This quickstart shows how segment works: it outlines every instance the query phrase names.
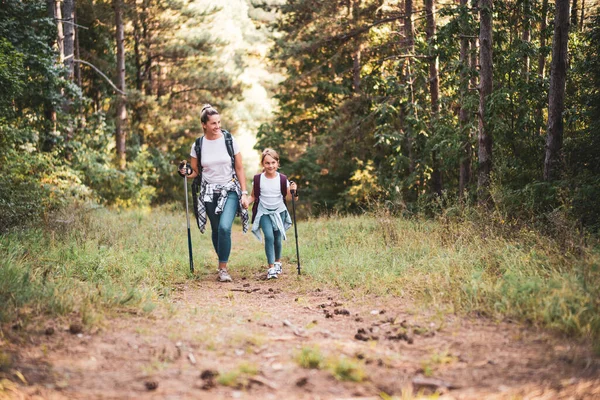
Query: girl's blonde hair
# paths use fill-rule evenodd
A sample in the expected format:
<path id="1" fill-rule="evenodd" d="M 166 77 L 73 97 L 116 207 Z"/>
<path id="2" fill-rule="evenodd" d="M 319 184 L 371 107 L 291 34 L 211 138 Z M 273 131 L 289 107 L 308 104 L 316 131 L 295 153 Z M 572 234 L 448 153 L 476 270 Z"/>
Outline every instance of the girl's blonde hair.
<path id="1" fill-rule="evenodd" d="M 261 155 L 261 160 L 260 162 L 262 166 L 264 159 L 268 154 L 270 156 L 279 163 L 279 155 L 275 150 L 270 148 L 265 148 L 267 149 L 264 149 Z"/>

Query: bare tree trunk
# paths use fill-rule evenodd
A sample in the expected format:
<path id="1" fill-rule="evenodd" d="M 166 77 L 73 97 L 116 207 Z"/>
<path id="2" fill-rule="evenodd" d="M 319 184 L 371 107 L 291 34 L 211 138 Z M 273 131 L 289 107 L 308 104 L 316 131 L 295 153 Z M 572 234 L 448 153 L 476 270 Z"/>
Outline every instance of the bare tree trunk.
<path id="1" fill-rule="evenodd" d="M 439 114 L 440 109 L 439 102 L 439 85 L 438 66 L 439 60 L 434 47 L 435 43 L 436 28 L 435 13 L 435 5 L 434 0 L 425 0 L 426 18 L 426 36 L 429 48 L 429 86 L 431 106 L 431 122 L 430 127 L 431 135 L 435 138 L 435 127 Z M 432 189 L 437 195 L 442 195 L 442 179 L 437 151 L 433 149 L 432 154 Z"/>
<path id="2" fill-rule="evenodd" d="M 459 179 L 459 199 L 463 200 L 466 188 L 469 184 L 471 177 L 471 132 L 467 127 L 469 119 L 469 114 L 465 105 L 468 92 L 469 80 L 469 39 L 467 36 L 467 27 L 462 25 L 460 30 L 463 35 L 460 42 L 460 53 L 459 57 L 460 63 L 460 100 L 461 102 L 459 114 L 459 119 L 461 130 L 461 149 Z M 461 7 L 467 8 L 467 0 L 460 0 Z"/>
<path id="3" fill-rule="evenodd" d="M 414 54 L 413 13 L 413 0 L 405 0 L 405 12 L 404 23 L 405 47 L 408 55 Z M 411 127 L 407 126 L 406 133 L 408 146 L 409 160 L 409 171 L 412 175 L 416 169 L 415 150 L 415 141 Z M 405 78 L 410 90 L 410 100 L 413 105 L 414 103 L 414 97 L 412 85 L 412 79 L 410 57 L 406 57 L 406 61 L 407 65 L 405 74 Z"/>
<path id="4" fill-rule="evenodd" d="M 142 11 L 140 15 L 140 20 L 142 32 L 142 39 L 144 44 L 146 59 L 144 65 L 143 77 L 145 78 L 145 94 L 150 97 L 153 93 L 154 87 L 153 62 L 153 55 L 150 35 L 148 25 L 148 4 L 147 0 L 142 1 Z"/>
<path id="5" fill-rule="evenodd" d="M 354 39 L 355 43 L 355 50 L 353 56 L 353 90 L 355 94 L 360 94 L 361 78 L 361 57 L 362 47 L 360 41 L 360 36 L 358 36 Z M 353 0 L 351 10 L 353 23 L 358 27 L 360 22 L 360 8 L 361 0 Z"/>
<path id="6" fill-rule="evenodd" d="M 582 0 L 581 11 L 581 15 L 579 27 L 580 27 L 580 31 L 584 32 L 583 31 L 584 29 L 585 11 L 585 0 Z"/>
<path id="7" fill-rule="evenodd" d="M 478 178 L 478 200 L 480 204 L 487 204 L 489 201 L 489 194 L 490 178 L 492 166 L 492 146 L 493 142 L 491 130 L 487 120 L 486 110 L 488 98 L 491 94 L 493 89 L 492 35 L 492 16 L 493 0 L 481 0 L 479 3 L 480 25 L 479 41 L 480 47 L 479 59 L 480 65 L 480 81 L 479 88 L 480 98 L 478 115 L 479 113 L 478 136 L 479 147 L 478 160 L 479 165 Z"/>
<path id="8" fill-rule="evenodd" d="M 142 57 L 140 48 L 142 39 L 141 34 L 141 30 L 139 20 L 139 16 L 136 9 L 133 24 L 134 32 L 133 30 L 134 48 L 134 55 L 136 74 L 136 90 L 141 91 L 143 87 L 143 83 L 142 60 L 141 62 Z"/>
<path id="9" fill-rule="evenodd" d="M 125 60 L 124 37 L 124 28 L 122 16 L 123 11 L 122 4 L 122 0 L 113 0 L 113 4 L 115 16 L 117 55 L 117 86 L 120 91 L 125 92 Z M 117 94 L 116 107 L 116 117 L 115 126 L 116 146 L 119 169 L 124 170 L 126 166 L 126 120 L 127 116 L 126 107 L 125 96 L 121 94 Z"/>
<path id="10" fill-rule="evenodd" d="M 571 21 L 570 23 L 570 27 L 573 31 L 577 31 L 578 29 L 578 1 L 576 0 L 572 0 L 572 4 L 570 14 Z"/>
<path id="11" fill-rule="evenodd" d="M 546 34 L 545 32 L 547 28 L 548 1 L 549 0 L 543 0 L 542 5 L 541 15 L 540 32 L 540 53 L 538 57 L 538 74 L 541 78 L 545 78 L 545 64 L 546 58 L 545 54 L 544 49 L 546 45 Z"/>
<path id="12" fill-rule="evenodd" d="M 556 12 L 555 16 L 550 79 L 548 115 L 548 127 L 546 141 L 546 146 L 543 177 L 546 181 L 555 180 L 559 174 L 560 155 L 562 148 L 563 128 L 564 130 L 562 114 L 564 109 L 564 100 L 566 80 L 568 48 L 569 18 L 569 0 L 556 0 Z"/>
<path id="13" fill-rule="evenodd" d="M 78 86 L 82 87 L 81 67 L 80 67 L 79 63 L 74 63 L 74 76 Z M 77 25 L 74 26 L 75 32 L 75 47 L 74 52 L 76 59 L 81 59 L 80 55 L 79 36 Z M 74 22 L 77 23 L 76 7 L 74 7 Z"/>
<path id="14" fill-rule="evenodd" d="M 523 17 L 522 21 L 523 27 L 522 35 L 521 37 L 523 42 L 529 43 L 531 39 L 531 21 L 530 23 L 532 17 L 531 12 L 531 7 L 530 0 L 523 0 Z M 523 71 L 522 71 L 526 78 L 526 81 L 529 82 L 530 66 L 530 57 L 526 54 L 523 61 Z"/>
<path id="15" fill-rule="evenodd" d="M 49 17 L 56 23 L 57 31 L 56 41 L 55 43 L 58 53 L 58 62 L 62 64 L 64 57 L 64 38 L 61 20 L 62 18 L 60 3 L 60 0 L 47 0 L 47 12 Z M 42 147 L 44 151 L 50 151 L 54 146 L 55 139 L 57 135 L 57 118 L 56 107 L 51 101 L 47 101 L 44 105 L 44 116 L 47 122 L 45 130 L 46 136 L 43 142 Z"/>
<path id="16" fill-rule="evenodd" d="M 74 50 L 75 36 L 74 13 L 75 11 L 74 0 L 64 0 L 62 8 L 64 39 L 64 64 L 68 72 L 68 79 L 72 81 L 74 80 Z"/>

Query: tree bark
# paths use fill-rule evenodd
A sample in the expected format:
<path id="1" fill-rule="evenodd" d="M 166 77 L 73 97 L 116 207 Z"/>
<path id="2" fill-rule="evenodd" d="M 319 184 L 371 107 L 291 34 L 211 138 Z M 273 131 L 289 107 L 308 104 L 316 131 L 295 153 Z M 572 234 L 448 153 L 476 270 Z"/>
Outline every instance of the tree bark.
<path id="1" fill-rule="evenodd" d="M 360 40 L 360 35 L 354 38 L 355 44 L 355 51 L 353 55 L 353 90 L 356 95 L 360 93 L 361 78 L 360 74 L 361 68 L 361 54 L 362 50 Z M 357 28 L 360 22 L 360 0 L 354 0 L 352 4 L 352 18 L 354 23 Z"/>
<path id="2" fill-rule="evenodd" d="M 439 59 L 435 47 L 436 24 L 435 17 L 435 5 L 434 0 L 425 0 L 426 18 L 426 34 L 429 50 L 429 86 L 431 106 L 431 122 L 430 126 L 431 136 L 435 138 L 435 129 L 440 110 L 439 101 L 439 82 L 438 67 Z M 432 154 L 432 189 L 437 195 L 442 195 L 442 179 L 437 151 L 433 149 Z"/>
<path id="3" fill-rule="evenodd" d="M 556 11 L 555 16 L 550 79 L 547 134 L 546 138 L 545 155 L 543 178 L 547 181 L 553 181 L 558 177 L 559 173 L 560 155 L 562 148 L 563 130 L 564 128 L 562 114 L 564 110 L 564 100 L 566 80 L 568 47 L 569 19 L 569 0 L 556 0 Z"/>
<path id="4" fill-rule="evenodd" d="M 523 0 L 523 17 L 522 21 L 523 29 L 521 38 L 524 43 L 529 43 L 531 39 L 531 21 L 530 23 L 532 17 L 531 12 L 531 5 L 530 0 Z M 523 60 L 523 71 L 522 71 L 526 78 L 526 81 L 529 82 L 530 66 L 530 58 L 528 54 L 525 54 Z"/>
<path id="5" fill-rule="evenodd" d="M 414 54 L 413 16 L 413 4 L 412 0 L 405 0 L 405 5 L 404 30 L 405 40 L 404 40 L 406 52 L 410 55 Z M 411 127 L 407 125 L 406 134 L 408 147 L 409 161 L 409 171 L 412 175 L 416 169 L 415 150 L 415 141 Z M 410 56 L 406 60 L 405 80 L 409 87 L 410 103 L 414 103 L 413 89 L 411 81 L 412 81 L 410 61 Z"/>
<path id="6" fill-rule="evenodd" d="M 578 1 L 576 0 L 572 0 L 572 4 L 570 14 L 571 21 L 570 23 L 570 27 L 573 31 L 577 31 L 578 29 Z"/>
<path id="7" fill-rule="evenodd" d="M 81 59 L 80 54 L 79 35 L 77 26 L 75 24 L 74 28 L 75 40 L 75 44 L 74 55 L 76 59 Z M 82 83 L 81 70 L 80 65 L 74 62 L 74 78 L 78 86 L 82 88 Z M 74 7 L 74 22 L 77 23 L 76 7 Z"/>
<path id="8" fill-rule="evenodd" d="M 117 86 L 120 91 L 125 92 L 125 60 L 124 37 L 124 28 L 122 15 L 123 11 L 123 7 L 122 0 L 113 0 L 113 4 L 115 17 L 117 56 Z M 125 96 L 122 94 L 117 94 L 116 105 L 116 110 L 115 131 L 118 167 L 123 171 L 126 166 L 126 120 L 127 116 Z"/>
<path id="9" fill-rule="evenodd" d="M 460 29 L 462 36 L 460 42 L 460 51 L 459 55 L 460 67 L 460 100 L 461 102 L 459 114 L 459 119 L 461 130 L 461 148 L 459 178 L 459 197 L 461 201 L 464 197 L 465 191 L 469 184 L 471 179 L 471 163 L 472 159 L 471 148 L 471 133 L 468 127 L 469 113 L 465 104 L 468 93 L 469 81 L 469 71 L 470 67 L 469 58 L 469 41 L 466 23 L 463 23 Z M 467 0 L 460 0 L 460 6 L 466 9 L 467 5 Z"/>
<path id="10" fill-rule="evenodd" d="M 53 47 L 55 43 L 58 53 L 58 62 L 62 64 L 64 57 L 64 38 L 61 20 L 62 18 L 60 4 L 60 0 L 46 0 L 48 17 L 52 19 L 56 25 L 57 31 L 56 42 L 49 43 Z M 42 149 L 45 151 L 51 151 L 54 146 L 57 133 L 57 117 L 56 108 L 51 100 L 47 100 L 44 105 L 44 116 L 46 120 L 46 126 L 45 130 L 46 136 L 42 144 Z"/>
<path id="11" fill-rule="evenodd" d="M 69 80 L 74 81 L 74 60 L 75 26 L 74 15 L 75 9 L 74 4 L 74 0 L 64 0 L 62 8 L 62 16 L 63 21 L 62 23 L 64 35 L 64 64 L 67 70 Z"/>
<path id="12" fill-rule="evenodd" d="M 540 52 L 538 58 L 538 74 L 541 78 L 545 78 L 545 63 L 546 59 L 545 52 L 546 40 L 546 36 L 545 32 L 547 28 L 548 1 L 549 0 L 543 0 L 542 5 L 541 13 L 540 34 Z"/>
<path id="13" fill-rule="evenodd" d="M 581 11 L 581 15 L 579 27 L 580 27 L 580 31 L 584 32 L 583 31 L 584 29 L 585 11 L 585 0 L 582 0 Z"/>
<path id="14" fill-rule="evenodd" d="M 478 154 L 478 200 L 480 204 L 485 204 L 489 203 L 490 197 L 489 191 L 491 170 L 492 170 L 492 148 L 493 140 L 491 130 L 487 120 L 489 116 L 485 113 L 488 107 L 488 99 L 492 92 L 493 88 L 492 36 L 492 16 L 493 0 L 481 0 L 479 3 L 480 27 L 479 40 L 480 50 L 479 54 L 480 72 L 480 77 L 479 90 L 480 96 L 478 116 L 479 117 L 478 130 L 479 153 Z"/>

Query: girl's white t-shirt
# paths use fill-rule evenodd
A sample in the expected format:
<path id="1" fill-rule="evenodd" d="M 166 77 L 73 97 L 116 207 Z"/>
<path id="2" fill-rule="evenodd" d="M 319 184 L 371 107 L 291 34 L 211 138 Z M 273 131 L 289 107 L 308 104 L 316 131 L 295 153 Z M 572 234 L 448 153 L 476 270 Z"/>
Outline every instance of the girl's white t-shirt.
<path id="1" fill-rule="evenodd" d="M 275 178 L 267 178 L 264 172 L 260 177 L 260 203 L 266 208 L 272 210 L 277 209 L 284 204 L 280 185 L 280 176 L 278 172 Z M 288 190 L 290 184 L 288 180 L 287 184 Z"/>
<path id="2" fill-rule="evenodd" d="M 231 181 L 233 174 L 231 159 L 227 151 L 224 135 L 219 138 L 212 140 L 208 140 L 205 136 L 202 142 L 201 157 L 202 175 L 208 184 L 213 184 L 224 185 Z M 240 152 L 236 139 L 232 137 L 232 142 L 235 156 Z M 190 152 L 190 156 L 194 158 L 198 158 L 196 152 L 194 143 Z"/>

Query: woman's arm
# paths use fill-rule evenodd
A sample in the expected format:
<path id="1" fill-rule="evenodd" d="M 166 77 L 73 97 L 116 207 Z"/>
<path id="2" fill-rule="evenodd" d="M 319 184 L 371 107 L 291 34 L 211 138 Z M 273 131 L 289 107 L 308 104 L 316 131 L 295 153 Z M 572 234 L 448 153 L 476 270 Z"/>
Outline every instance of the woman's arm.
<path id="1" fill-rule="evenodd" d="M 247 191 L 246 184 L 246 179 L 243 165 L 241 151 L 234 156 L 235 165 L 235 169 L 240 185 L 242 193 L 242 204 L 246 209 L 249 204 Z"/>

